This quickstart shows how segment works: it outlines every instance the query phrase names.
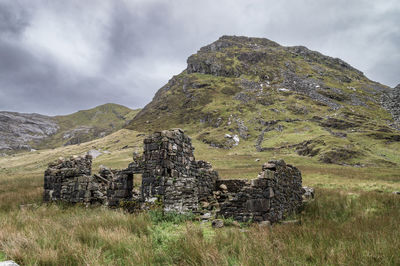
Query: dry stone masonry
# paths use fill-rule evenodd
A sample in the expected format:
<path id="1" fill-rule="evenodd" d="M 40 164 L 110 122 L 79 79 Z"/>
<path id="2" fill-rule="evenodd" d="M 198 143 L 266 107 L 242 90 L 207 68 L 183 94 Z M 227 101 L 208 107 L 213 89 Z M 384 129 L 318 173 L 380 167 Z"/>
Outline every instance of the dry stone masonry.
<path id="1" fill-rule="evenodd" d="M 180 128 L 153 133 L 144 140 L 144 151 L 142 157 L 135 153 L 133 160 L 125 170 L 113 170 L 101 165 L 99 174 L 91 174 L 92 157 L 89 155 L 72 157 L 68 159 L 61 158 L 50 164 L 44 175 L 44 202 L 63 201 L 72 203 L 97 204 L 113 207 L 118 207 L 127 202 L 131 202 L 140 209 L 145 209 L 154 204 L 158 204 L 166 212 L 186 213 L 190 212 L 202 214 L 211 212 L 218 216 L 227 218 L 231 217 L 238 221 L 252 221 L 259 222 L 263 221 L 278 222 L 290 214 L 298 211 L 302 205 L 305 191 L 302 187 L 302 179 L 300 171 L 295 167 L 285 163 L 283 160 L 271 161 L 263 165 L 262 171 L 256 179 L 251 180 L 243 179 L 220 179 L 217 173 L 208 162 L 195 160 L 191 140 Z M 133 180 L 135 174 L 142 174 L 142 184 L 139 193 L 134 193 Z M 308 198 L 313 197 L 313 192 L 307 191 Z"/>
<path id="2" fill-rule="evenodd" d="M 110 206 L 118 206 L 120 200 L 130 200 L 132 195 L 133 183 L 133 176 L 129 173 L 122 171 L 111 170 L 105 167 L 101 167 L 99 174 L 91 175 L 92 158 L 89 154 L 85 156 L 75 156 L 68 159 L 59 158 L 58 160 L 50 164 L 44 175 L 44 202 L 59 201 L 59 200 L 72 203 L 76 203 L 93 204 L 97 203 Z"/>
<path id="3" fill-rule="evenodd" d="M 302 187 L 302 179 L 300 171 L 297 168 L 287 164 L 282 160 L 277 161 L 273 160 L 263 165 L 262 171 L 256 179 L 250 180 L 220 180 L 217 182 L 218 188 L 217 197 L 220 204 L 220 214 L 224 217 L 233 217 L 235 220 L 244 222 L 252 220 L 258 222 L 265 221 L 276 222 L 282 220 L 289 214 L 297 212 L 302 205 L 304 191 Z"/>
<path id="4" fill-rule="evenodd" d="M 161 198 L 165 211 L 185 212 L 198 210 L 200 201 L 205 200 L 211 195 L 215 187 L 218 176 L 217 172 L 213 170 L 209 163 L 202 161 L 195 161 L 193 153 L 194 149 L 191 144 L 191 139 L 184 134 L 182 130 L 176 128 L 176 130 L 157 132 L 144 140 L 144 169 L 142 177 L 142 185 L 141 189 L 142 195 L 142 200 L 151 202 Z"/>
<path id="5" fill-rule="evenodd" d="M 56 161 L 50 164 L 44 175 L 44 201 L 50 201 L 61 200 L 73 202 L 91 202 L 96 196 L 92 195 L 92 190 L 94 193 L 94 189 L 93 183 L 95 183 L 91 174 L 92 157 L 88 155 L 84 157 L 78 157 L 76 156 L 66 160 L 60 158 Z M 96 191 L 100 191 L 98 185 Z M 90 181 L 90 187 L 88 186 Z"/>

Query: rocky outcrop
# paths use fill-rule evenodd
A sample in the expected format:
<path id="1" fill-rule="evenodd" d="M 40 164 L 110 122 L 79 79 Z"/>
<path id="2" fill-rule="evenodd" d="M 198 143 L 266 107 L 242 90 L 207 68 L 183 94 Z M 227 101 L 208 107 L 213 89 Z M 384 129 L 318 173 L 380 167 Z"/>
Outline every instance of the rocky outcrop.
<path id="1" fill-rule="evenodd" d="M 321 78 L 316 78 L 311 75 L 306 75 L 297 73 L 299 68 L 296 61 L 292 61 L 290 57 L 301 58 L 309 64 L 316 73 L 321 76 L 333 75 L 332 78 L 341 83 L 350 83 L 354 78 L 358 79 L 364 76 L 362 72 L 354 68 L 347 63 L 340 59 L 327 56 L 315 51 L 312 51 L 303 46 L 288 47 L 284 47 L 267 39 L 232 36 L 223 36 L 215 42 L 202 48 L 195 54 L 189 57 L 187 61 L 187 74 L 196 73 L 207 74 L 226 77 L 237 78 L 243 75 L 255 75 L 260 78 L 260 82 L 253 82 L 253 88 L 261 89 L 266 81 L 270 82 L 282 79 L 283 81 L 278 84 L 278 90 L 286 92 L 294 92 L 303 94 L 320 103 L 328 106 L 335 110 L 339 109 L 342 105 L 339 103 L 345 101 L 352 105 L 359 105 L 363 104 L 363 100 L 357 95 L 345 95 L 341 89 L 327 86 Z M 239 92 L 234 98 L 248 103 L 251 100 L 249 95 L 243 92 Z M 339 72 L 334 75 L 319 65 L 321 65 Z M 286 61 L 283 60 L 286 53 Z M 264 69 L 267 65 L 269 70 Z"/>
<path id="2" fill-rule="evenodd" d="M 58 147 L 64 145 L 71 145 L 78 144 L 98 138 L 103 137 L 123 127 L 127 122 L 127 114 L 136 112 L 126 107 L 114 104 L 105 104 L 92 109 L 79 111 L 69 115 L 52 117 L 38 114 L 28 114 L 12 112 L 0 112 L 0 154 L 4 153 L 9 154 L 22 150 L 27 151 L 37 149 Z"/>
<path id="3" fill-rule="evenodd" d="M 187 61 L 188 64 L 187 69 L 187 73 L 198 73 L 229 77 L 238 77 L 242 74 L 248 72 L 255 64 L 261 64 L 267 60 L 271 54 L 262 49 L 272 49 L 275 47 L 279 47 L 280 45 L 267 39 L 232 36 L 223 36 L 215 42 L 200 49 L 198 53 L 189 57 Z M 258 49 L 258 52 L 254 51 L 240 53 L 239 60 L 244 63 L 236 65 L 232 55 L 230 56 L 210 56 L 216 53 L 224 51 L 231 51 L 233 56 L 234 49 L 235 50 L 246 47 L 250 46 L 254 49 Z"/>
<path id="4" fill-rule="evenodd" d="M 400 129 L 400 84 L 387 93 L 384 93 L 382 97 L 382 106 L 391 113 L 395 121 L 395 125 Z"/>
<path id="5" fill-rule="evenodd" d="M 63 140 L 65 140 L 64 146 L 79 144 L 84 142 L 90 140 L 90 135 L 94 135 L 96 137 L 105 136 L 107 132 L 96 132 L 96 128 L 95 127 L 87 126 L 79 126 L 79 127 L 66 131 L 63 135 Z"/>
<path id="6" fill-rule="evenodd" d="M 36 114 L 27 114 L 11 112 L 0 112 L 0 151 L 6 151 L 31 150 L 32 148 L 30 144 L 32 142 L 37 142 L 55 134 L 58 131 L 59 127 L 56 121 L 52 118 L 47 116 Z"/>

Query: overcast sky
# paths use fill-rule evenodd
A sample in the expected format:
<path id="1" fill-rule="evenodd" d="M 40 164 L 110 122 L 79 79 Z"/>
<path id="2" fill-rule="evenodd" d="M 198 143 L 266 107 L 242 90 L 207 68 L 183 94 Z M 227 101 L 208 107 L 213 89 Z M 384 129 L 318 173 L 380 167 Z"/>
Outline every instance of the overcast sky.
<path id="1" fill-rule="evenodd" d="M 241 35 L 267 38 L 284 45 L 303 45 L 328 55 L 341 58 L 365 73 L 371 79 L 393 87 L 400 82 L 400 0 L 313 0 L 282 0 L 278 1 L 236 0 L 119 0 L 0 0 L 0 110 L 31 112 L 53 115 L 70 113 L 109 102 L 117 103 L 133 108 L 142 107 L 151 100 L 155 92 L 171 78 L 186 68 L 186 59 L 201 47 L 214 41 L 222 35 Z"/>

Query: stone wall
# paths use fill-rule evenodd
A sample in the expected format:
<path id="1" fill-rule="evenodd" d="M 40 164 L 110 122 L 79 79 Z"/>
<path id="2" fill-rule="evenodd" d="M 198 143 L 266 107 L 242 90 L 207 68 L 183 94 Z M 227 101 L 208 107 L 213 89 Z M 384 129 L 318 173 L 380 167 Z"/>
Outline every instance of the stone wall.
<path id="1" fill-rule="evenodd" d="M 99 174 L 91 175 L 92 158 L 89 154 L 85 156 L 76 156 L 66 159 L 61 158 L 50 164 L 44 175 L 44 196 L 43 198 L 45 202 L 56 201 L 62 201 L 72 203 L 76 203 L 93 204 L 97 203 L 109 206 L 118 206 L 120 200 L 131 200 L 132 196 L 133 182 L 133 175 L 123 170 L 111 170 L 105 167 L 101 167 Z"/>
<path id="2" fill-rule="evenodd" d="M 176 129 L 168 131 L 156 132 L 144 140 L 144 154 L 143 152 L 144 166 L 141 191 L 142 200 L 150 202 L 157 200 L 161 201 L 165 211 L 170 211 L 185 212 L 198 210 L 200 201 L 212 195 L 218 176 L 217 172 L 213 170 L 209 163 L 202 161 L 195 161 L 193 153 L 194 148 L 191 143 L 191 139 L 180 129 Z"/>
<path id="3" fill-rule="evenodd" d="M 201 161 L 196 161 L 196 165 L 193 170 L 197 180 L 198 192 L 198 198 L 199 202 L 204 201 L 208 201 L 212 200 L 213 196 L 213 193 L 216 189 L 216 183 L 219 179 L 219 176 L 217 171 L 213 170 L 212 165 L 208 162 L 200 160 Z"/>
<path id="4" fill-rule="evenodd" d="M 276 222 L 282 220 L 290 214 L 297 212 L 302 205 L 304 191 L 302 187 L 302 179 L 300 171 L 297 168 L 287 164 L 282 160 L 277 161 L 270 161 L 264 165 L 262 171 L 256 179 L 250 180 L 220 180 L 216 183 L 218 188 L 217 197 L 220 206 L 220 210 L 218 214 L 226 218 L 231 217 L 236 220 L 244 222 L 252 220 L 256 222 L 265 221 Z"/>
<path id="5" fill-rule="evenodd" d="M 213 212 L 226 218 L 231 217 L 238 221 L 264 221 L 277 222 L 300 209 L 304 192 L 301 174 L 297 168 L 287 164 L 282 160 L 269 162 L 263 165 L 262 171 L 256 179 L 250 180 L 245 179 L 225 180 L 220 180 L 218 174 L 208 162 L 195 160 L 191 140 L 181 129 L 174 129 L 168 131 L 156 132 L 144 140 L 144 149 L 143 156 L 134 155 L 133 161 L 125 170 L 113 170 L 102 166 L 98 174 L 91 175 L 92 156 L 88 155 L 72 157 L 68 159 L 60 159 L 49 165 L 44 177 L 44 201 L 64 201 L 74 203 L 92 204 L 97 203 L 112 207 L 118 207 L 122 201 L 134 201 L 134 205 L 141 209 L 146 209 L 148 205 L 157 202 L 166 211 L 172 211 L 182 213 L 191 212 L 198 213 Z M 133 193 L 133 184 L 134 174 L 142 174 L 142 184 L 140 192 L 140 196 Z M 313 189 L 308 189 L 307 196 L 310 201 L 314 194 Z"/>
<path id="6" fill-rule="evenodd" d="M 61 158 L 49 164 L 49 168 L 45 171 L 44 180 L 44 201 L 55 201 L 59 200 L 71 202 L 84 202 L 88 203 L 96 201 L 102 201 L 102 196 L 94 192 L 97 191 L 105 191 L 106 184 L 99 181 L 91 175 L 91 170 L 92 158 L 89 154 L 85 156 L 75 156 L 68 159 Z"/>
<path id="7" fill-rule="evenodd" d="M 99 175 L 105 180 L 107 180 L 108 184 L 106 194 L 106 199 L 105 204 L 111 207 L 115 207 L 119 206 L 120 201 L 127 201 L 132 200 L 133 182 L 133 175 L 128 169 L 122 170 L 112 170 L 106 167 L 100 167 Z"/>

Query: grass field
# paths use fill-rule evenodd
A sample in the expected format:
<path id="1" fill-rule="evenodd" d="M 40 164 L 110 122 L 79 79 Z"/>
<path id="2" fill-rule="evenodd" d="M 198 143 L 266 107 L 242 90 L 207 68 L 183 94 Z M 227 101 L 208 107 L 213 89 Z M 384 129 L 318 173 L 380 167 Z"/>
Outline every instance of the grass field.
<path id="1" fill-rule="evenodd" d="M 162 216 L 156 211 L 138 214 L 126 214 L 121 211 L 104 208 L 89 208 L 59 204 L 42 204 L 43 172 L 50 161 L 59 157 L 85 153 L 88 149 L 108 150 L 110 154 L 103 154 L 94 160 L 93 169 L 94 173 L 101 164 L 116 168 L 124 168 L 130 163 L 132 151 L 141 151 L 143 136 L 134 131 L 121 130 L 106 137 L 83 144 L 19 154 L 0 158 L 0 260 L 11 259 L 23 265 L 224 265 L 372 265 L 400 265 L 400 196 L 391 193 L 400 190 L 400 167 L 361 168 L 322 164 L 311 158 L 299 156 L 288 150 L 274 151 L 259 153 L 253 151 L 244 143 L 229 151 L 209 147 L 193 138 L 196 158 L 210 161 L 223 178 L 254 178 L 261 169 L 261 163 L 271 158 L 282 158 L 301 169 L 303 176 L 303 184 L 316 187 L 316 199 L 305 207 L 304 211 L 295 218 L 301 220 L 301 225 L 275 225 L 271 228 L 261 228 L 256 225 L 229 226 L 214 230 L 209 223 L 201 223 L 190 217 L 176 215 Z"/>

